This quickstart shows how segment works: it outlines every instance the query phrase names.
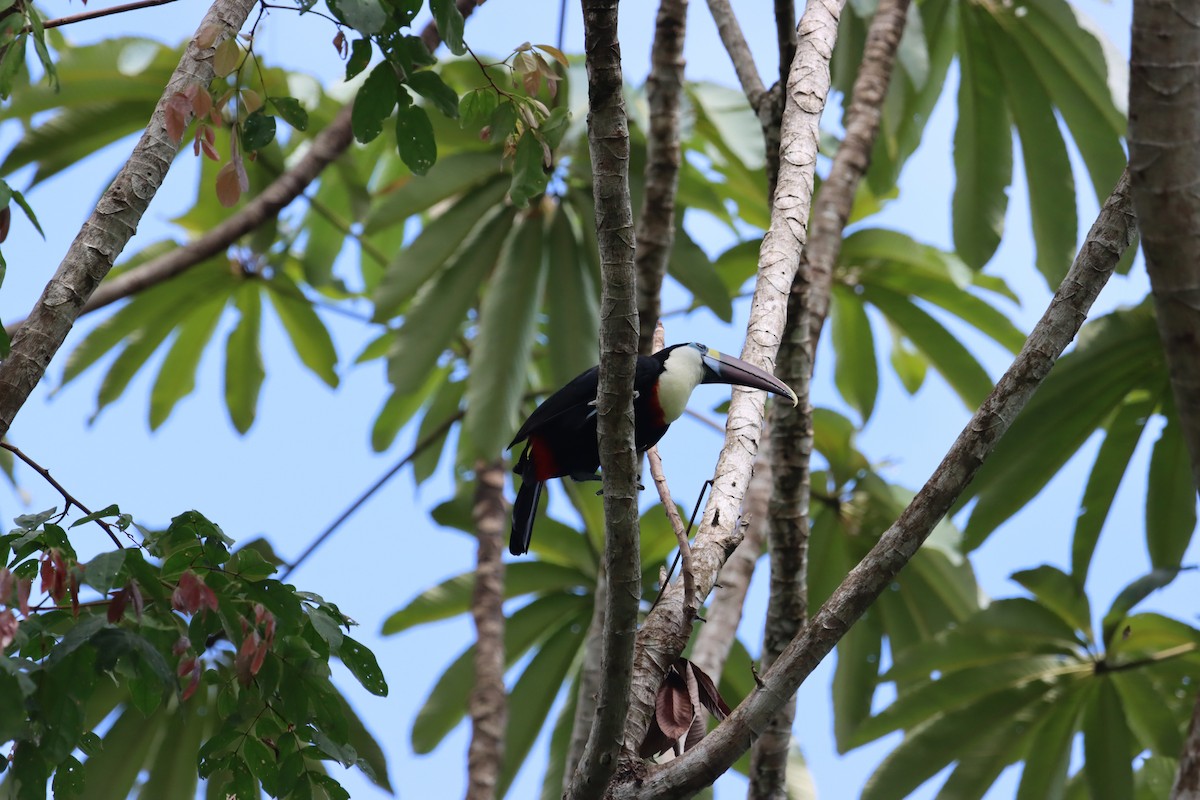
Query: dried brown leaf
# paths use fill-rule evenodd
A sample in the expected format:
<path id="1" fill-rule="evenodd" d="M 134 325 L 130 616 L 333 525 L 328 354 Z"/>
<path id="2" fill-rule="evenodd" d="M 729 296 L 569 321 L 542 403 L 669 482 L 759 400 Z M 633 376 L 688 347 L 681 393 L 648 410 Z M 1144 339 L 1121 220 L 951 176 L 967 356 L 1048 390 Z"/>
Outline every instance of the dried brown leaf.
<path id="1" fill-rule="evenodd" d="M 220 27 L 216 25 L 205 25 L 196 33 L 195 42 L 198 48 L 205 49 L 211 48 L 220 32 Z"/>
<path id="2" fill-rule="evenodd" d="M 237 170 L 233 162 L 229 161 L 221 167 L 216 177 L 216 194 L 219 202 L 226 208 L 236 205 L 240 198 L 241 192 Z"/>
<path id="3" fill-rule="evenodd" d="M 18 627 L 18 623 L 15 615 L 11 609 L 7 609 L 0 613 L 0 653 L 14 640 Z"/>

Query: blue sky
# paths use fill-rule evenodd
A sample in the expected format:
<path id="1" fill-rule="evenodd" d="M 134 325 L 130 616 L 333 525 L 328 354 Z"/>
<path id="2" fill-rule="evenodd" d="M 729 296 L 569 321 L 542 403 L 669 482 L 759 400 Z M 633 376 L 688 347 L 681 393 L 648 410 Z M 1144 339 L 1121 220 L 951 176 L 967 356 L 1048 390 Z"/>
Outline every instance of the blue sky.
<path id="1" fill-rule="evenodd" d="M 341 388 L 329 391 L 300 366 L 275 323 L 264 325 L 268 374 L 255 427 L 243 438 L 233 430 L 223 409 L 221 359 L 215 347 L 203 360 L 196 391 L 154 435 L 147 425 L 150 379 L 144 374 L 93 424 L 88 424 L 101 371 L 96 369 L 56 393 L 61 358 L 17 418 L 10 437 L 82 500 L 97 508 L 114 502 L 146 524 L 156 525 L 189 508 L 201 510 L 238 541 L 267 535 L 285 557 L 292 556 L 410 447 L 415 433 L 407 429 L 390 452 L 377 456 L 369 448 L 369 428 L 387 392 L 379 363 L 355 369 L 349 363 L 373 332 L 359 323 L 326 314 L 341 358 Z M 444 471 L 419 489 L 404 472 L 362 509 L 330 543 L 291 577 L 299 586 L 328 596 L 362 624 L 357 633 L 379 656 L 393 692 L 385 701 L 364 694 L 343 671 L 341 682 L 389 755 L 393 782 L 405 797 L 451 797 L 463 794 L 467 732 L 462 725 L 429 757 L 415 757 L 407 741 L 412 719 L 444 666 L 470 642 L 472 632 L 466 620 L 448 621 L 385 639 L 378 635 L 383 619 L 428 586 L 471 568 L 472 539 L 431 525 L 426 512 L 451 493 Z M 108 179 L 132 146 L 128 139 L 29 193 L 48 235 L 44 243 L 17 219 L 5 248 L 9 271 L 0 298 L 0 316 L 7 320 L 25 315 Z M 875 461 L 888 461 L 887 477 L 912 489 L 922 484 L 969 414 L 935 375 L 913 399 L 884 370 L 880 403 L 859 444 Z M 1094 439 L 1044 493 L 991 538 L 972 558 L 983 589 L 992 597 L 1017 593 L 1009 573 L 1045 562 L 1067 566 L 1074 515 L 1097 443 Z M 870 224 L 898 228 L 927 243 L 948 247 L 954 86 L 948 86 L 929 126 L 924 144 L 903 175 L 901 197 Z M 1118 589 L 1149 568 L 1142 536 L 1146 459 L 1158 429 L 1146 434 L 1103 534 L 1088 586 L 1096 610 L 1103 609 Z M 823 797 L 851 797 L 895 739 L 838 758 L 833 752 L 828 698 L 832 664 L 826 662 L 802 688 L 796 733 Z M 554 42 L 558 23 L 556 2 L 489 0 L 468 23 L 466 39 L 477 51 L 502 55 L 524 41 Z M 257 46 L 269 62 L 336 80 L 341 72 L 328 23 L 276 10 L 259 35 Z M 1022 307 L 1011 310 L 1026 331 L 1040 315 L 1050 294 L 1033 267 L 1025 188 L 1019 170 L 1012 188 L 1005 242 L 987 270 L 1004 276 L 1023 298 Z M 173 44 L 192 34 L 204 5 L 180 3 L 65 28 L 72 41 L 86 42 L 120 33 L 150 36 Z M 682 498 L 703 480 L 721 445 L 720 438 L 685 417 L 662 445 L 669 478 Z M 164 236 L 195 194 L 196 171 L 191 157 L 180 159 L 151 207 L 128 253 Z M 688 78 L 737 85 L 704 3 L 694 2 L 689 17 Z M 627 80 L 640 84 L 647 72 L 654 3 L 624 3 L 621 32 Z M 729 352 L 739 351 L 746 310 L 743 302 L 731 327 L 704 312 L 670 320 L 668 341 L 698 340 Z M 763 75 L 775 76 L 774 31 L 767 3 L 734 3 Z M 60 503 L 57 494 L 26 469 L 18 474 L 26 498 L 0 493 L 0 515 L 8 517 Z M 1196 622 L 1196 578 L 1186 575 L 1145 605 Z M 1122 52 L 1128 53 L 1128 5 L 1088 2 L 1083 5 Z M 1096 313 L 1141 299 L 1147 287 L 1139 264 L 1129 279 L 1116 279 L 1098 301 Z M 749 598 L 742 636 L 755 650 L 766 605 L 765 561 Z M 525 798 L 539 791 L 545 741 L 537 743 L 510 796 Z M 819 354 L 815 403 L 842 409 L 831 380 L 829 353 Z M 688 229 L 713 252 L 730 244 L 726 233 L 695 218 Z M 1003 351 L 975 340 L 968 342 L 996 377 L 1008 363 Z M 570 3 L 565 50 L 581 51 L 582 29 L 577 6 Z M 743 796 L 742 779 L 730 776 L 718 783 L 718 799 Z M 704 411 L 724 398 L 720 388 L 704 387 L 692 405 Z M 345 779 L 355 798 L 382 796 L 353 773 Z M 82 551 L 105 546 L 99 532 L 83 528 L 76 533 Z M 79 12 L 75 4 L 52 0 L 43 6 L 51 16 Z M 1016 773 L 1009 769 L 991 796 L 1012 796 Z M 1095 199 L 1083 196 L 1079 216 L 1085 228 L 1095 216 Z M 0 124 L 0 152 L 15 142 L 15 126 Z M 680 306 L 683 293 L 670 286 L 665 308 Z M 10 181 L 23 190 L 29 174 L 17 174 Z"/>

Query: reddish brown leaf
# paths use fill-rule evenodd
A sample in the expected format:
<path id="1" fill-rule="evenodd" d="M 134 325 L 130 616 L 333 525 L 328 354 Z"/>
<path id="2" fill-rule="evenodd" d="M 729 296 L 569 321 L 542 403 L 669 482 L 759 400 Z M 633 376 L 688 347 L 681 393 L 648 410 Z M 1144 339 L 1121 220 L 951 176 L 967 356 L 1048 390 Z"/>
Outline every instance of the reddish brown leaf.
<path id="1" fill-rule="evenodd" d="M 673 668 L 668 673 L 656 696 L 655 709 L 655 717 L 663 733 L 672 740 L 678 739 L 688 731 L 694 714 L 694 707 L 688 692 L 685 680 L 679 672 Z"/>
<path id="2" fill-rule="evenodd" d="M 194 137 L 193 148 L 193 152 L 194 156 L 199 157 L 201 148 L 201 138 L 200 133 L 198 129 Z"/>
<path id="3" fill-rule="evenodd" d="M 29 597 L 31 592 L 32 582 L 31 578 L 19 579 L 17 583 L 17 587 L 18 605 L 23 617 L 28 617 L 30 613 Z"/>
<path id="4" fill-rule="evenodd" d="M 195 42 L 198 48 L 203 49 L 211 48 L 220 32 L 220 27 L 216 25 L 205 25 L 196 33 Z"/>
<path id="5" fill-rule="evenodd" d="M 333 40 L 333 44 L 340 57 L 343 59 L 347 58 L 349 53 L 349 49 L 344 32 L 340 29 Z"/>
<path id="6" fill-rule="evenodd" d="M 540 73 L 535 69 L 531 71 L 525 71 L 521 73 L 522 81 L 524 87 L 527 93 L 535 96 L 540 88 L 542 77 Z"/>
<path id="7" fill-rule="evenodd" d="M 107 612 L 107 618 L 110 623 L 115 624 L 123 617 L 129 598 L 129 593 L 128 589 L 122 589 L 112 595 Z"/>
<path id="8" fill-rule="evenodd" d="M 7 609 L 0 613 L 0 651 L 2 651 L 14 640 L 18 627 L 18 623 L 15 615 L 11 609 Z"/>
<path id="9" fill-rule="evenodd" d="M 235 171 L 238 179 L 238 185 L 241 192 L 245 193 L 249 191 L 249 182 L 243 159 L 239 156 L 232 159 L 235 167 Z"/>
<path id="10" fill-rule="evenodd" d="M 261 639 L 256 631 L 252 631 L 244 638 L 235 658 L 235 670 L 239 681 L 244 685 L 248 685 L 256 672 L 253 668 L 254 663 L 258 658 L 258 650 Z"/>
<path id="11" fill-rule="evenodd" d="M 194 694 L 200 683 L 201 668 L 199 663 L 195 663 L 192 668 L 192 674 L 190 682 L 181 695 L 181 700 L 185 702 Z"/>
<path id="12" fill-rule="evenodd" d="M 220 162 L 220 156 L 213 145 L 206 140 L 201 140 L 200 147 L 204 155 L 215 162 Z"/>
<path id="13" fill-rule="evenodd" d="M 699 701 L 717 720 L 722 720 L 731 713 L 731 709 L 720 694 L 712 679 L 693 663 L 689 661 L 687 663 L 696 680 L 699 691 Z"/>
<path id="14" fill-rule="evenodd" d="M 251 675 L 257 675 L 262 666 L 269 648 L 267 641 L 261 641 L 255 651 L 254 656 L 250 666 L 250 671 Z"/>
<path id="15" fill-rule="evenodd" d="M 191 644 L 190 639 L 186 636 L 181 636 L 172 647 L 172 654 L 177 657 L 181 656 L 191 648 Z"/>
<path id="16" fill-rule="evenodd" d="M 202 118 L 207 115 L 213 108 L 213 99 L 207 90 L 201 90 L 197 87 L 198 90 L 192 100 L 192 108 L 194 115 L 198 118 Z"/>
<path id="17" fill-rule="evenodd" d="M 8 604 L 14 586 L 15 578 L 13 574 L 5 567 L 0 567 L 0 603 Z"/>
<path id="18" fill-rule="evenodd" d="M 262 107 L 263 103 L 261 96 L 253 90 L 249 89 L 242 89 L 240 93 L 242 101 L 245 106 L 248 113 L 253 113 Z"/>
<path id="19" fill-rule="evenodd" d="M 165 111 L 165 122 L 167 133 L 173 143 L 181 143 L 187 124 L 192 105 L 191 101 L 182 92 L 176 92 L 169 99 Z"/>
<path id="20" fill-rule="evenodd" d="M 241 194 L 237 170 L 232 161 L 223 165 L 218 172 L 216 179 L 216 194 L 219 201 L 224 207 L 231 207 L 237 204 Z"/>
<path id="21" fill-rule="evenodd" d="M 177 674 L 182 677 L 193 671 L 198 660 L 194 657 L 190 657 L 181 660 L 177 669 Z"/>

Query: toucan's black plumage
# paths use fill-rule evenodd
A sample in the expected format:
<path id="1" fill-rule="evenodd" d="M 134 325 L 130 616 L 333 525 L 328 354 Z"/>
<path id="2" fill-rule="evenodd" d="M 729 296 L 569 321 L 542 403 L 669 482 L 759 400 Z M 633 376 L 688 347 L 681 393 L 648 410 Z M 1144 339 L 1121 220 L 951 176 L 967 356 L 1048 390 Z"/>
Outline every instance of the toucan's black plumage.
<path id="1" fill-rule="evenodd" d="M 538 504 L 544 482 L 552 478 L 568 476 L 578 481 L 598 479 L 599 459 L 595 402 L 598 388 L 598 367 L 593 367 L 572 380 L 538 406 L 517 432 L 509 448 L 528 440 L 513 470 L 522 480 L 513 509 L 510 552 L 518 556 L 528 551 Z M 670 346 L 650 356 L 638 356 L 634 380 L 635 446 L 640 454 L 659 442 L 671 423 L 681 415 L 693 389 L 701 383 L 725 383 L 763 389 L 795 400 L 795 395 L 785 384 L 759 368 L 696 343 Z"/>

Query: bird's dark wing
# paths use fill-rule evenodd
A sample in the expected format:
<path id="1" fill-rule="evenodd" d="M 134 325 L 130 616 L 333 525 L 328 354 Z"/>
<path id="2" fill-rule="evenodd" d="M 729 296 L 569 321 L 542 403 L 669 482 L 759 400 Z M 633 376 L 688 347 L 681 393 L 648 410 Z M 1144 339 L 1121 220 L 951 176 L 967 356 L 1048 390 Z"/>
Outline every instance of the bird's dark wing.
<path id="1" fill-rule="evenodd" d="M 551 424 L 556 420 L 560 423 L 569 423 L 569 418 L 572 414 L 578 417 L 578 424 L 582 424 L 594 407 L 590 405 L 596 400 L 598 385 L 598 367 L 594 367 L 581 374 L 550 396 L 537 407 L 521 427 L 508 447 L 511 448 L 525 439 L 532 433 Z M 568 419 L 562 419 L 566 415 Z"/>

